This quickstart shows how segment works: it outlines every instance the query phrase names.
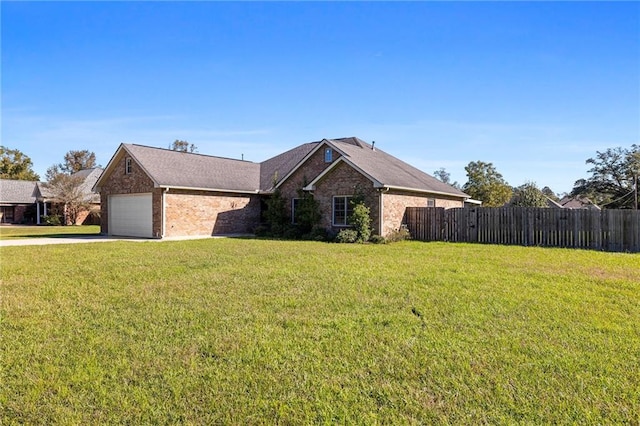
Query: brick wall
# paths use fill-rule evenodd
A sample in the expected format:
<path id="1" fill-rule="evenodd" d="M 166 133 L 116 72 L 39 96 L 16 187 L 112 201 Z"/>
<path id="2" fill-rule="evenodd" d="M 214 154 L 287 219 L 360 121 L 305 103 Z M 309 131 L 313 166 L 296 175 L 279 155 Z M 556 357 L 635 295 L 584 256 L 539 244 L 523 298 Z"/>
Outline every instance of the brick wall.
<path id="1" fill-rule="evenodd" d="M 14 206 L 5 206 L 0 209 L 0 223 L 7 223 L 20 224 L 24 219 L 24 215 L 26 211 L 29 206 L 27 205 L 16 205 Z M 8 215 L 4 217 L 3 213 L 6 209 Z M 11 212 L 13 218 L 11 220 Z"/>
<path id="2" fill-rule="evenodd" d="M 435 207 L 442 207 L 446 208 L 463 207 L 462 199 L 450 198 L 440 195 L 418 194 L 409 192 L 393 191 L 383 193 L 384 217 L 384 226 L 383 235 L 387 235 L 391 232 L 399 229 L 403 223 L 405 211 L 407 207 L 427 207 L 429 199 L 435 200 Z"/>
<path id="3" fill-rule="evenodd" d="M 165 196 L 165 215 L 166 219 L 165 236 L 206 235 L 212 235 L 242 233 L 250 233 L 259 224 L 260 216 L 260 202 L 257 195 L 228 194 L 199 191 L 170 190 Z"/>
<path id="4" fill-rule="evenodd" d="M 358 193 L 364 195 L 365 199 L 365 203 L 370 209 L 371 225 L 374 233 L 378 234 L 379 224 L 379 193 L 373 186 L 373 182 L 347 164 L 343 162 L 326 174 L 316 185 L 314 193 L 314 198 L 318 201 L 322 217 L 320 225 L 326 229 L 331 230 L 335 233 L 344 228 L 339 226 L 334 226 L 332 222 L 333 218 L 333 196 L 352 196 Z"/>
<path id="5" fill-rule="evenodd" d="M 297 191 L 305 186 L 314 179 L 331 164 L 324 161 L 324 149 L 327 145 L 323 145 L 300 167 L 280 186 L 280 190 L 283 197 L 287 201 L 286 205 L 287 213 L 291 218 L 291 199 L 295 198 L 299 198 Z M 333 163 L 340 157 L 340 153 L 334 150 L 333 153 Z"/>

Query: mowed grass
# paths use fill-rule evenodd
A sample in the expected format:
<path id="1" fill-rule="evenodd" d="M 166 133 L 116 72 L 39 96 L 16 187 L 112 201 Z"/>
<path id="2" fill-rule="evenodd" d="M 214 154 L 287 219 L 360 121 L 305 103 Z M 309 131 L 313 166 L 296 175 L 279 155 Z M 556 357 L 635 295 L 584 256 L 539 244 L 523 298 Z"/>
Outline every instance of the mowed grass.
<path id="1" fill-rule="evenodd" d="M 0 226 L 0 240 L 32 238 L 42 238 L 47 237 L 51 238 L 64 237 L 70 237 L 76 235 L 95 235 L 100 234 L 100 225 L 64 226 L 45 226 L 41 225 L 19 226 L 11 225 L 13 226 Z"/>
<path id="2" fill-rule="evenodd" d="M 59 424 L 515 424 L 638 424 L 640 417 L 640 256 L 587 251 L 437 243 L 406 242 L 389 245 L 358 245 L 230 239 L 153 243 L 118 242 L 95 244 L 0 248 L 2 267 L 0 424 Z"/>

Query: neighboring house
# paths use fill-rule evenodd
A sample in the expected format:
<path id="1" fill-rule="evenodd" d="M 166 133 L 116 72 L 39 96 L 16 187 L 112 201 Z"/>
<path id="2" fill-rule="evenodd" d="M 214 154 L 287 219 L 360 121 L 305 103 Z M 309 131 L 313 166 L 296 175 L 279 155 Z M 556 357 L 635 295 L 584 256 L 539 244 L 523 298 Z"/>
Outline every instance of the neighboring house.
<path id="1" fill-rule="evenodd" d="M 27 224 L 40 224 L 44 222 L 43 217 L 54 214 L 64 215 L 64 206 L 57 204 L 45 182 L 13 180 L 0 179 L 0 223 Z M 99 223 L 100 201 L 99 194 L 93 193 L 92 188 L 104 169 L 98 168 L 77 171 L 74 175 L 80 176 L 84 179 L 82 189 L 91 205 L 89 211 L 84 211 L 78 216 L 76 224 L 86 224 Z"/>
<path id="2" fill-rule="evenodd" d="M 540 208 L 556 208 L 560 209 L 564 207 L 551 198 L 547 196 L 544 196 L 546 205 L 544 206 L 540 206 Z M 503 205 L 502 207 L 514 207 L 514 201 L 516 196 L 514 195 L 509 202 Z"/>
<path id="3" fill-rule="evenodd" d="M 561 199 L 558 203 L 564 208 L 571 209 L 582 209 L 601 210 L 601 208 L 593 203 L 591 200 L 586 197 L 579 196 L 573 197 L 567 195 Z"/>
<path id="4" fill-rule="evenodd" d="M 85 199 L 89 204 L 89 209 L 79 213 L 75 224 L 100 224 L 100 195 L 92 190 L 94 186 L 105 169 L 96 166 L 95 168 L 80 170 L 72 175 L 82 177 L 83 181 L 81 189 L 85 195 Z"/>
<path id="5" fill-rule="evenodd" d="M 0 223 L 9 223 L 13 224 L 28 223 L 35 223 L 35 210 L 37 191 L 37 181 L 32 181 L 16 180 L 0 179 Z"/>
<path id="6" fill-rule="evenodd" d="M 102 234 L 159 238 L 173 236 L 249 233 L 260 224 L 266 200 L 277 188 L 287 202 L 287 211 L 293 219 L 299 190 L 310 191 L 319 205 L 321 216 L 320 226 L 333 233 L 347 227 L 351 211 L 350 198 L 356 195 L 364 196 L 371 213 L 373 232 L 384 236 L 402 226 L 406 207 L 462 207 L 468 195 L 357 138 L 341 138 L 304 144 L 261 163 L 257 163 L 130 144 L 121 144 L 93 188 L 101 197 L 101 226 Z"/>

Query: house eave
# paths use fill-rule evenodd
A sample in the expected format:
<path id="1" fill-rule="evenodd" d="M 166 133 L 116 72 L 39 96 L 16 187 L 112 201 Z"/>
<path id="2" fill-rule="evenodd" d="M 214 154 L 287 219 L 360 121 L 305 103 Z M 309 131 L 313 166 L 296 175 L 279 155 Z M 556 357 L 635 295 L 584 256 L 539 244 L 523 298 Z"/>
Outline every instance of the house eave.
<path id="1" fill-rule="evenodd" d="M 250 194 L 255 195 L 259 193 L 259 190 L 243 190 L 227 189 L 215 188 L 193 187 L 186 186 L 164 185 L 157 185 L 156 187 L 169 190 L 188 190 L 193 191 L 214 192 L 227 193 Z"/>
<path id="2" fill-rule="evenodd" d="M 345 157 L 344 156 L 344 152 L 337 147 L 332 142 L 325 138 L 318 142 L 318 145 L 314 148 L 286 175 L 275 185 L 274 189 L 278 188 L 286 181 L 310 158 L 317 152 L 318 152 L 323 145 L 329 145 L 333 149 L 337 151 L 341 154 L 341 158 Z M 311 185 L 310 183 L 307 187 Z M 339 159 L 335 161 L 339 161 Z"/>
<path id="3" fill-rule="evenodd" d="M 431 190 L 418 188 L 414 188 L 398 186 L 382 184 L 378 185 L 374 185 L 374 187 L 379 189 L 404 191 L 421 193 L 428 194 L 440 195 L 449 197 L 458 198 L 465 200 L 470 198 L 468 195 L 456 194 L 440 191 Z"/>

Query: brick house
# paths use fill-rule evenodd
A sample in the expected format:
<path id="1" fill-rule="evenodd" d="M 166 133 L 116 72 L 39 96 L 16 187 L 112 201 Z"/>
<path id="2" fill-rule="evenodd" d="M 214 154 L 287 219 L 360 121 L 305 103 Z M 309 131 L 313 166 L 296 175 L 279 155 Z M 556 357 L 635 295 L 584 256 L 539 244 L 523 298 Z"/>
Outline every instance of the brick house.
<path id="1" fill-rule="evenodd" d="M 320 206 L 322 228 L 335 232 L 347 227 L 351 208 L 349 201 L 356 194 L 362 196 L 370 209 L 374 233 L 385 235 L 401 227 L 406 207 L 434 206 L 439 207 L 462 207 L 468 195 L 357 138 L 327 139 L 301 145 L 261 163 L 250 162 L 130 144 L 121 144 L 94 188 L 101 195 L 101 226 L 103 234 L 160 238 L 174 236 L 249 233 L 260 223 L 265 199 L 278 189 L 287 202 L 287 212 L 293 220 L 299 190 L 310 191 Z"/>
<path id="2" fill-rule="evenodd" d="M 35 181 L 0 179 L 0 223 L 5 223 L 18 224 L 28 222 L 34 223 L 33 213 L 36 205 L 37 190 L 37 182 Z"/>
<path id="3" fill-rule="evenodd" d="M 64 216 L 64 206 L 56 203 L 54 198 L 44 182 L 0 179 L 0 223 L 25 224 L 43 224 L 43 217 L 50 215 L 57 215 Z M 90 206 L 88 210 L 81 211 L 76 219 L 76 225 L 97 224 L 100 207 L 99 195 L 92 192 L 92 188 L 104 170 L 100 168 L 93 168 L 79 171 L 73 174 L 83 180 L 80 188 Z"/>

